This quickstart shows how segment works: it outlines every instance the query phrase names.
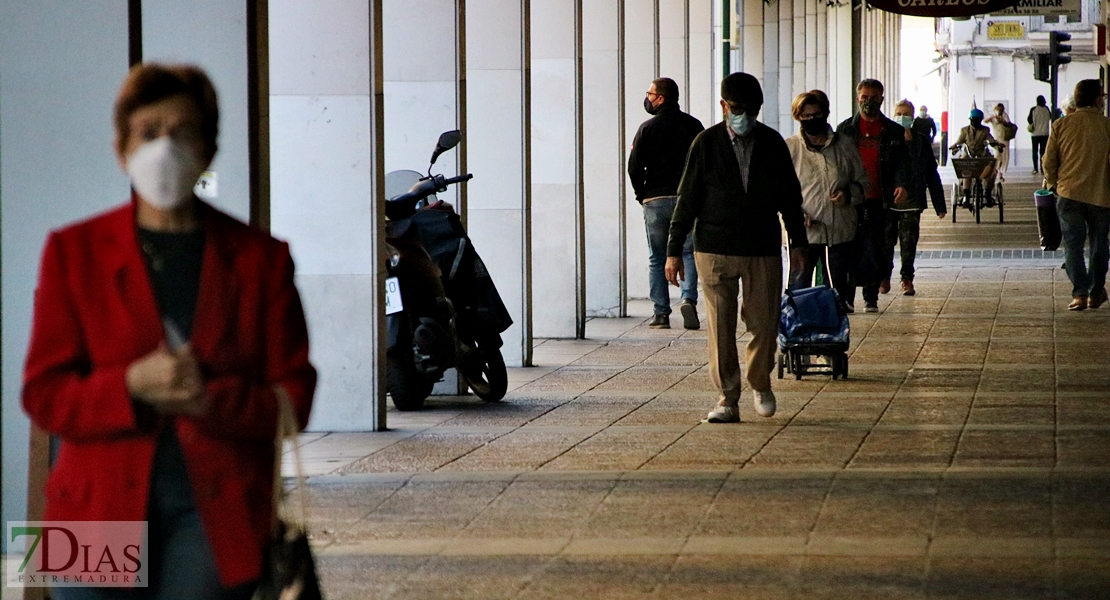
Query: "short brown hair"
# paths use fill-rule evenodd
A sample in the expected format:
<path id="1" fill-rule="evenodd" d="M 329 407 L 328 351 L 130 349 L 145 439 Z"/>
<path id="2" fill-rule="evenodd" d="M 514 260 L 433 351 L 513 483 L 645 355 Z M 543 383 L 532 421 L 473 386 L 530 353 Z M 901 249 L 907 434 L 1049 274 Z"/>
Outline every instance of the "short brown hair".
<path id="1" fill-rule="evenodd" d="M 130 117 L 138 109 L 176 95 L 184 95 L 194 100 L 201 114 L 202 140 L 210 154 L 215 155 L 218 132 L 219 110 L 216 92 L 210 79 L 199 67 L 188 65 L 170 65 L 155 63 L 142 63 L 131 68 L 120 89 L 114 108 L 114 122 L 116 133 L 116 151 L 122 154 L 130 134 Z"/>
<path id="2" fill-rule="evenodd" d="M 792 100 L 791 110 L 793 118 L 800 121 L 802 112 L 807 105 L 815 105 L 827 115 L 830 113 L 830 102 L 826 94 L 820 90 L 812 90 L 798 95 Z"/>
<path id="3" fill-rule="evenodd" d="M 856 87 L 857 94 L 861 89 L 866 88 L 877 89 L 881 95 L 885 93 L 885 89 L 883 85 L 879 80 L 871 78 L 861 80 Z"/>
<path id="4" fill-rule="evenodd" d="M 1079 108 L 1094 106 L 1099 96 L 1103 94 L 1102 86 L 1099 80 L 1095 79 L 1085 79 L 1076 84 L 1073 95 L 1076 106 Z"/>
<path id="5" fill-rule="evenodd" d="M 672 79 L 668 77 L 661 77 L 652 81 L 657 94 L 669 101 L 675 102 L 679 102 L 679 89 L 676 82 Z"/>

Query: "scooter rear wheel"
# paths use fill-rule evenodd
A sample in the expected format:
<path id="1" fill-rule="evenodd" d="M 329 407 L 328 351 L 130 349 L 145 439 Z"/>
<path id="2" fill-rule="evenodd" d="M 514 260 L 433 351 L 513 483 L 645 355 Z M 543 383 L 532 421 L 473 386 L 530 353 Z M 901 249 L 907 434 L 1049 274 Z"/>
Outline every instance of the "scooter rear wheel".
<path id="1" fill-rule="evenodd" d="M 482 344 L 472 352 L 462 373 L 465 380 L 476 396 L 487 402 L 495 402 L 503 399 L 507 391 L 507 370 L 499 348 L 489 344 Z"/>
<path id="2" fill-rule="evenodd" d="M 399 356 L 388 355 L 387 380 L 388 390 L 396 408 L 401 411 L 409 411 L 421 409 L 426 398 L 431 394 L 434 383 L 418 373 L 415 368 L 411 350 Z"/>

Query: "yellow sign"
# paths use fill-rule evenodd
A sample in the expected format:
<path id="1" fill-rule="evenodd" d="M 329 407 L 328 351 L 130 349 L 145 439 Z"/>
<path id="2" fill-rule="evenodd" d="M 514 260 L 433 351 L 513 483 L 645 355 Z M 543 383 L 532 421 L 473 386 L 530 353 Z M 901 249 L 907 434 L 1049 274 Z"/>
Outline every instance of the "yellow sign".
<path id="1" fill-rule="evenodd" d="M 988 26 L 988 40 L 1020 40 L 1025 39 L 1025 30 L 1022 22 L 1010 21 L 1005 22 L 991 22 Z"/>

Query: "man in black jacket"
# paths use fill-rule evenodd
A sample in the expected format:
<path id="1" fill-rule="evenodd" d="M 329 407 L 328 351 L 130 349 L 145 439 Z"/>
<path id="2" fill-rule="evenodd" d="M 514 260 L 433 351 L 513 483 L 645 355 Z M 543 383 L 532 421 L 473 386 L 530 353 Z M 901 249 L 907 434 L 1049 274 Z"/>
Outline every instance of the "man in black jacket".
<path id="1" fill-rule="evenodd" d="M 746 353 L 747 379 L 754 392 L 753 404 L 759 416 L 771 417 L 777 408 L 770 377 L 774 365 L 781 296 L 783 292 L 780 214 L 790 240 L 792 270 L 800 269 L 808 244 L 803 214 L 801 189 L 787 146 L 779 133 L 756 120 L 764 99 L 759 83 L 750 73 L 732 73 L 721 82 L 723 121 L 699 134 L 690 148 L 670 229 L 666 268 L 667 279 L 675 286 L 685 277 L 681 251 L 687 235 L 693 230 L 696 262 L 706 301 L 710 373 L 719 392 L 717 405 L 707 416 L 710 423 L 738 422 L 742 381 L 736 342 L 737 312 L 752 335 Z M 742 310 L 737 303 L 742 281 Z"/>
<path id="2" fill-rule="evenodd" d="M 628 164 L 628 172 L 638 201 L 643 205 L 649 252 L 649 294 L 654 304 L 654 317 L 650 324 L 652 328 L 669 328 L 670 297 L 664 272 L 669 228 L 676 201 L 676 194 L 688 150 L 693 140 L 704 128 L 699 120 L 680 110 L 678 85 L 670 78 L 660 78 L 653 81 L 646 94 L 643 107 L 652 117 L 641 125 L 634 138 Z M 680 309 L 686 329 L 699 329 L 699 321 L 696 308 L 698 297 L 698 283 L 691 236 L 685 244 L 683 253 L 687 278 L 681 284 L 682 305 Z"/>
<path id="3" fill-rule="evenodd" d="M 866 312 L 877 312 L 878 294 L 890 292 L 889 278 L 884 283 L 883 278 L 888 277 L 892 269 L 892 258 L 884 250 L 887 209 L 896 205 L 901 206 L 907 201 L 910 172 L 903 127 L 881 113 L 884 91 L 882 83 L 874 79 L 864 79 L 857 86 L 857 100 L 860 112 L 839 124 L 836 131 L 857 142 L 870 183 L 865 200 L 858 208 L 860 214 L 857 238 L 857 251 L 860 255 L 853 277 L 856 284 L 862 286 Z M 854 303 L 853 297 L 843 299 L 850 305 Z"/>

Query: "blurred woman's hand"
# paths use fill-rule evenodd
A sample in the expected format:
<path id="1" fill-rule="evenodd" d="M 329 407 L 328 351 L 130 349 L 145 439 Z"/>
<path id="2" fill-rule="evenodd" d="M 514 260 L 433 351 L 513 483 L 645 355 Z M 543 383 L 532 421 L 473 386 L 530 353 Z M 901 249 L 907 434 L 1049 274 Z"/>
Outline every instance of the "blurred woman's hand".
<path id="1" fill-rule="evenodd" d="M 207 408 L 207 398 L 199 367 L 188 345 L 175 352 L 170 350 L 163 343 L 159 348 L 135 362 L 127 369 L 126 383 L 129 394 L 134 398 L 151 406 L 158 412 L 173 415 L 202 416 Z"/>

